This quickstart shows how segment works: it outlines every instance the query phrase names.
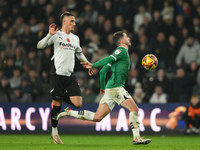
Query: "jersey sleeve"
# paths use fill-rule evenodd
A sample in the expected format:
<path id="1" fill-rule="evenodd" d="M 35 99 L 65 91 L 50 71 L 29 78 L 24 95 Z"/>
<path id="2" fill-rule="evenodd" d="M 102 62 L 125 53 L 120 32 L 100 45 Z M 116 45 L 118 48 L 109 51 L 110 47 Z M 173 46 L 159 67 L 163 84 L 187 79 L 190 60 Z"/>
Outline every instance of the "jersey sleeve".
<path id="1" fill-rule="evenodd" d="M 101 69 L 100 74 L 100 86 L 103 91 L 105 88 L 105 81 L 107 73 L 111 68 L 111 64 L 108 64 L 106 65 Z"/>
<path id="2" fill-rule="evenodd" d="M 112 64 L 113 60 L 114 62 L 115 60 L 110 54 L 110 56 L 102 59 L 92 65 L 92 68 L 95 68 L 103 66 L 107 64 Z"/>
<path id="3" fill-rule="evenodd" d="M 53 44 L 54 42 L 54 37 L 57 35 L 53 35 L 47 42 L 47 44 L 48 46 Z"/>
<path id="4" fill-rule="evenodd" d="M 77 48 L 75 50 L 76 53 L 81 53 L 82 52 L 82 48 L 80 46 L 80 41 L 78 37 L 77 38 Z"/>
<path id="5" fill-rule="evenodd" d="M 116 49 L 110 56 L 114 58 L 115 60 L 116 61 L 124 57 L 124 52 L 122 50 L 118 49 Z"/>

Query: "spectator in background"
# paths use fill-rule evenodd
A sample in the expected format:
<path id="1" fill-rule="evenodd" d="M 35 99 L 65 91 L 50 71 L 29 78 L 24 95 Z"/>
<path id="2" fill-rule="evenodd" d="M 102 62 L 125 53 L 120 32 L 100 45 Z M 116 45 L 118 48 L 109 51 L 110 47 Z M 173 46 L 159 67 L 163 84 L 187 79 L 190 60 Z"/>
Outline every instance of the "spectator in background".
<path id="1" fill-rule="evenodd" d="M 52 55 L 51 51 L 51 47 L 48 47 L 44 49 L 44 53 L 41 60 L 42 67 L 41 69 L 41 73 L 42 81 L 45 83 L 49 83 L 49 76 L 50 78 L 49 74 L 50 70 L 50 65 L 48 64 L 51 64 L 51 59 Z"/>
<path id="2" fill-rule="evenodd" d="M 192 95 L 192 97 L 191 97 L 189 106 L 187 108 L 186 112 L 182 115 L 181 119 L 184 119 L 186 124 L 186 134 L 193 134 L 191 133 L 199 134 L 200 132 L 200 105 L 199 96 L 197 95 Z"/>
<path id="3" fill-rule="evenodd" d="M 39 56 L 38 56 L 34 50 L 30 51 L 28 54 L 28 58 L 27 56 L 24 60 L 24 64 L 25 64 L 30 68 L 34 68 L 36 70 L 37 74 L 40 73 L 41 67 L 41 60 Z"/>
<path id="4" fill-rule="evenodd" d="M 163 92 L 163 88 L 160 86 L 156 86 L 154 90 L 154 92 L 152 96 L 150 98 L 149 102 L 152 104 L 166 104 L 167 102 L 167 94 Z"/>
<path id="5" fill-rule="evenodd" d="M 6 46 L 6 50 L 5 50 L 7 58 L 8 57 L 14 57 L 15 53 L 15 50 L 18 45 L 19 47 L 19 45 L 18 41 L 16 37 L 15 37 L 13 38 L 12 38 L 11 42 L 7 45 Z"/>
<path id="6" fill-rule="evenodd" d="M 30 27 L 29 25 L 25 25 L 24 29 L 24 33 L 22 34 L 21 35 L 19 39 L 20 42 L 24 47 L 27 53 L 33 48 L 36 48 L 35 44 L 36 46 L 35 40 L 36 42 L 34 34 L 31 32 Z"/>
<path id="7" fill-rule="evenodd" d="M 172 98 L 173 102 L 188 102 L 189 99 L 191 95 L 191 84 L 190 79 L 188 75 L 186 75 L 184 68 L 178 68 L 176 72 L 176 76 L 172 81 Z"/>
<path id="8" fill-rule="evenodd" d="M 107 40 L 106 43 L 102 43 L 103 47 L 105 47 L 106 51 L 107 49 L 108 54 L 112 54 L 113 53 L 113 49 L 117 48 L 116 47 L 114 43 L 113 42 L 113 35 L 111 33 L 107 36 Z"/>
<path id="9" fill-rule="evenodd" d="M 200 41 L 200 18 L 196 17 L 194 17 L 193 20 L 193 25 L 190 30 L 191 30 L 191 31 L 194 36 L 198 41 L 199 43 Z"/>
<path id="10" fill-rule="evenodd" d="M 102 11 L 100 12 L 106 17 L 104 18 L 112 19 L 113 17 L 113 15 L 114 17 L 116 13 L 116 9 L 117 8 L 113 7 L 112 2 L 111 0 L 105 0 L 104 3 L 104 7 Z"/>
<path id="11" fill-rule="evenodd" d="M 100 33 L 101 39 L 101 43 L 106 43 L 106 38 L 104 37 L 108 37 L 108 35 L 113 33 L 113 26 L 111 20 L 107 19 L 106 19 L 104 23 L 104 26 L 103 31 L 104 32 Z"/>
<path id="12" fill-rule="evenodd" d="M 181 37 L 178 37 L 178 42 L 179 40 L 181 45 L 184 44 L 187 39 L 189 35 L 189 31 L 188 28 L 184 27 L 181 32 Z"/>
<path id="13" fill-rule="evenodd" d="M 36 70 L 34 69 L 30 69 L 29 72 L 28 80 L 30 85 L 32 89 L 32 97 L 34 102 L 39 96 L 41 96 L 42 92 L 42 84 L 43 84 L 41 79 L 37 74 Z"/>
<path id="14" fill-rule="evenodd" d="M 0 102 L 10 102 L 10 85 L 7 77 L 2 77 L 0 80 L 1 81 L 0 84 Z"/>
<path id="15" fill-rule="evenodd" d="M 0 54 L 0 69 L 4 70 L 5 69 L 7 65 L 7 61 L 6 52 L 5 51 L 1 51 Z"/>
<path id="16" fill-rule="evenodd" d="M 136 102 L 137 103 L 143 103 L 144 102 L 145 94 L 142 88 L 141 83 L 138 82 L 135 87 L 133 94 L 133 98 Z"/>
<path id="17" fill-rule="evenodd" d="M 45 24 L 44 22 L 40 22 L 39 25 L 39 29 L 37 33 L 36 31 L 36 40 L 38 41 L 44 37 L 47 33 L 46 29 Z"/>
<path id="18" fill-rule="evenodd" d="M 87 45 L 87 43 L 90 43 L 92 39 L 92 37 L 94 34 L 94 32 L 92 28 L 90 27 L 86 29 L 84 33 L 84 37 L 83 40 L 82 38 L 83 42 L 82 41 L 83 45 Z M 91 51 L 90 53 L 92 53 Z"/>
<path id="19" fill-rule="evenodd" d="M 96 24 L 94 25 L 95 29 L 94 28 L 95 32 L 99 33 L 103 32 L 104 25 L 105 17 L 103 14 L 99 14 L 99 16 L 98 16 Z"/>
<path id="20" fill-rule="evenodd" d="M 23 103 L 28 102 L 32 102 L 32 89 L 29 83 L 28 84 L 28 80 L 27 78 L 23 78 L 21 84 L 22 85 L 18 88 L 16 88 L 12 90 L 10 95 L 11 99 L 11 102 L 16 102 L 20 103 L 19 102 Z"/>
<path id="21" fill-rule="evenodd" d="M 175 22 L 176 20 L 174 27 L 174 32 L 176 33 L 174 33 L 177 38 L 180 39 L 181 39 L 182 35 L 182 31 L 185 26 L 184 25 L 184 19 L 182 15 L 180 14 L 179 13 L 176 17 L 176 18 Z"/>
<path id="22" fill-rule="evenodd" d="M 195 61 L 198 64 L 196 65 L 200 65 L 200 46 L 198 42 L 196 41 L 195 41 L 194 37 L 190 36 L 187 38 L 187 42 L 186 42 L 182 45 L 180 50 L 176 58 L 176 64 L 179 68 L 182 65 L 183 66 L 187 68 L 188 68 L 191 62 Z"/>
<path id="23" fill-rule="evenodd" d="M 32 33 L 37 33 L 39 30 L 39 25 L 35 16 L 33 15 L 32 15 L 29 20 L 30 30 Z"/>
<path id="24" fill-rule="evenodd" d="M 93 54 L 91 62 L 94 63 L 104 58 L 109 56 L 105 49 L 101 47 L 100 47 L 97 52 L 98 53 L 95 53 Z"/>
<path id="25" fill-rule="evenodd" d="M 85 20 L 87 21 L 91 24 L 94 25 L 96 22 L 98 17 L 98 13 L 95 9 L 94 11 L 91 5 L 92 4 L 87 4 L 84 6 Z"/>
<path id="26" fill-rule="evenodd" d="M 88 43 L 87 48 L 88 53 L 94 54 L 98 52 L 99 46 L 100 45 L 99 36 L 98 34 L 95 34 L 91 35 L 91 36 L 90 40 L 91 38 L 91 42 Z"/>
<path id="27" fill-rule="evenodd" d="M 164 2 L 164 6 L 161 12 L 162 17 L 163 19 L 167 16 L 169 15 L 171 19 L 172 18 L 174 17 L 174 9 L 172 5 L 171 7 L 170 1 L 166 0 Z"/>
<path id="28" fill-rule="evenodd" d="M 114 27 L 115 27 L 115 31 L 118 31 L 124 29 L 124 20 L 122 16 L 121 15 L 117 15 L 115 18 L 115 22 Z"/>
<path id="29" fill-rule="evenodd" d="M 157 34 L 161 31 L 162 31 L 163 26 L 164 22 L 162 20 L 160 16 L 160 12 L 157 10 L 156 9 L 153 13 L 153 18 L 151 22 L 149 24 L 149 32 L 148 30 L 149 35 L 147 36 L 149 36 L 149 40 L 151 44 L 154 44 L 155 43 L 157 38 Z"/>
<path id="30" fill-rule="evenodd" d="M 166 37 L 164 33 L 163 32 L 159 32 L 157 36 L 157 40 L 155 44 L 152 47 L 152 53 L 156 55 L 157 58 L 159 58 L 158 68 L 165 68 L 167 67 L 168 51 L 168 46 L 169 48 L 167 41 L 166 42 Z"/>
<path id="31" fill-rule="evenodd" d="M 168 39 L 169 46 L 168 49 L 168 54 L 167 65 L 168 67 L 166 68 L 170 71 L 174 71 L 176 69 L 175 60 L 180 48 L 180 44 L 178 43 L 177 39 L 174 35 L 170 35 Z"/>
<path id="32" fill-rule="evenodd" d="M 141 5 L 140 7 L 139 5 L 138 12 L 134 17 L 134 24 L 133 25 L 135 34 L 136 33 L 138 33 L 138 30 L 141 25 L 142 25 L 144 20 L 142 19 L 145 17 L 146 17 L 150 20 L 148 21 L 151 21 L 151 17 L 150 13 L 146 11 L 145 6 Z"/>
<path id="33" fill-rule="evenodd" d="M 11 78 L 13 75 L 13 71 L 15 67 L 14 64 L 14 60 L 12 58 L 8 58 L 6 62 L 6 66 L 3 70 L 5 74 L 6 77 Z"/>
<path id="34" fill-rule="evenodd" d="M 11 27 L 10 26 L 6 32 L 5 30 L 1 37 L 1 40 L 4 45 L 6 45 L 10 44 L 12 39 L 13 39 L 15 35 L 14 34 L 14 28 Z"/>
<path id="35" fill-rule="evenodd" d="M 141 58 L 145 56 L 145 55 L 150 53 L 151 51 L 151 46 L 148 42 L 148 39 L 146 35 L 144 34 L 140 36 L 139 39 L 139 44 L 138 44 L 134 47 L 136 52 L 138 52 L 138 53 L 140 57 L 140 59 L 143 59 Z"/>
<path id="36" fill-rule="evenodd" d="M 25 29 L 25 25 L 26 25 L 24 22 L 23 18 L 22 17 L 18 17 L 15 21 L 15 23 L 13 25 L 14 30 L 14 34 L 15 36 L 19 36 L 23 34 Z"/>
<path id="37" fill-rule="evenodd" d="M 16 47 L 15 51 L 14 60 L 15 67 L 17 67 L 21 69 L 23 69 L 23 66 L 25 54 L 24 48 L 23 50 L 21 46 L 17 46 L 19 47 Z"/>
<path id="38" fill-rule="evenodd" d="M 190 80 L 191 84 L 191 87 L 195 88 L 194 87 L 196 86 L 197 80 L 197 73 L 199 68 L 196 62 L 191 62 L 191 63 L 188 70 L 185 71 L 190 75 L 191 81 Z"/>
<path id="39" fill-rule="evenodd" d="M 85 89 L 82 95 L 83 99 L 83 102 L 88 103 L 94 103 L 94 101 L 96 97 L 96 95 L 93 91 L 91 86 L 85 86 Z"/>
<path id="40" fill-rule="evenodd" d="M 18 68 L 14 68 L 13 73 L 13 78 L 12 76 L 9 80 L 9 82 L 11 89 L 19 88 L 21 85 L 22 78 L 20 69 Z"/>
<path id="41" fill-rule="evenodd" d="M 157 74 L 157 75 L 150 85 L 149 88 L 151 88 L 152 90 L 151 92 L 153 93 L 153 91 L 154 90 L 156 86 L 161 86 L 164 93 L 165 93 L 169 96 L 171 96 L 172 92 L 171 87 L 172 89 L 171 84 L 171 80 L 166 76 L 166 72 L 165 70 L 161 68 L 162 69 L 158 69 Z"/>

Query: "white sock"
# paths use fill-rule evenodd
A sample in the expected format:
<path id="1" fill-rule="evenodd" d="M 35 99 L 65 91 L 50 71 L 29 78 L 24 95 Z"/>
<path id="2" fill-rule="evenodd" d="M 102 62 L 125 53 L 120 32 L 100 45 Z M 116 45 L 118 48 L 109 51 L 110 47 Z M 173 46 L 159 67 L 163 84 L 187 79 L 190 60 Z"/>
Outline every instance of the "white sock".
<path id="1" fill-rule="evenodd" d="M 78 111 L 70 110 L 68 114 L 68 116 L 70 116 L 80 119 L 84 120 L 88 120 L 93 121 L 94 119 L 94 117 L 95 113 L 87 110 L 82 110 Z"/>
<path id="2" fill-rule="evenodd" d="M 58 134 L 58 132 L 57 127 L 52 127 L 52 135 L 54 135 Z"/>
<path id="3" fill-rule="evenodd" d="M 133 139 L 139 138 L 140 136 L 139 126 L 138 113 L 136 112 L 130 112 L 129 115 L 129 120 L 131 127 L 133 135 Z"/>

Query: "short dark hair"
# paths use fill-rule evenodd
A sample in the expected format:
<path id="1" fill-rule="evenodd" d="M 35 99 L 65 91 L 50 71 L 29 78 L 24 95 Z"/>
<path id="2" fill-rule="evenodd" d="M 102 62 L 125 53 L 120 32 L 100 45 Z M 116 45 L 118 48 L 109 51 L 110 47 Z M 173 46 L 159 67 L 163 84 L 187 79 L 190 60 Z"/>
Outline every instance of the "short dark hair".
<path id="1" fill-rule="evenodd" d="M 115 32 L 113 35 L 113 42 L 118 46 L 120 44 L 119 40 L 124 36 L 123 32 L 124 33 L 123 31 L 117 31 L 119 32 Z"/>
<path id="2" fill-rule="evenodd" d="M 66 16 L 75 16 L 71 13 L 66 11 L 65 12 L 61 14 L 60 19 L 61 24 L 62 24 L 63 18 Z"/>

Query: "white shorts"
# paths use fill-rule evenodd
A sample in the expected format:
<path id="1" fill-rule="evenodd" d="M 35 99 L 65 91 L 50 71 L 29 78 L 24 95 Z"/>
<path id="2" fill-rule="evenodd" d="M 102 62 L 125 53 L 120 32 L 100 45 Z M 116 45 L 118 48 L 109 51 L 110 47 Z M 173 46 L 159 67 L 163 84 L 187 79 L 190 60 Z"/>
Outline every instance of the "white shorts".
<path id="1" fill-rule="evenodd" d="M 105 93 L 100 102 L 100 104 L 102 104 L 107 103 L 111 111 L 113 109 L 116 103 L 119 105 L 125 100 L 129 98 L 132 98 L 130 94 L 122 87 L 116 87 L 118 88 L 107 89 L 106 88 Z"/>

